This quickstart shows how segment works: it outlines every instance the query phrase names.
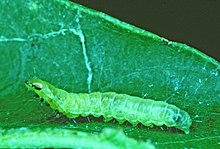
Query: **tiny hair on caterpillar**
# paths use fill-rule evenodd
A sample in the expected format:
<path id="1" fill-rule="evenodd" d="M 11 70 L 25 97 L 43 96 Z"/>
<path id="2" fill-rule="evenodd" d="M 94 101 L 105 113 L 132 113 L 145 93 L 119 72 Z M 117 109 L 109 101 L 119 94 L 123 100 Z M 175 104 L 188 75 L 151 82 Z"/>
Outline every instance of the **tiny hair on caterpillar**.
<path id="1" fill-rule="evenodd" d="M 174 105 L 161 101 L 157 101 L 150 99 L 145 99 L 138 97 L 125 94 L 120 94 L 113 92 L 109 92 L 75 93 L 70 93 L 64 90 L 55 87 L 49 83 L 40 79 L 34 78 L 25 82 L 26 87 L 30 90 L 34 91 L 39 97 L 44 99 L 44 101 L 48 103 L 52 109 L 57 110 L 65 115 L 69 118 L 76 118 L 80 116 L 86 117 L 90 115 L 97 117 L 103 116 L 105 120 L 103 121 L 107 122 L 115 118 L 121 124 L 127 121 L 136 126 L 139 122 L 145 126 L 150 126 L 154 125 L 159 126 L 165 125 L 168 127 L 174 127 L 183 131 L 187 134 L 189 134 L 192 121 L 188 113 Z"/>

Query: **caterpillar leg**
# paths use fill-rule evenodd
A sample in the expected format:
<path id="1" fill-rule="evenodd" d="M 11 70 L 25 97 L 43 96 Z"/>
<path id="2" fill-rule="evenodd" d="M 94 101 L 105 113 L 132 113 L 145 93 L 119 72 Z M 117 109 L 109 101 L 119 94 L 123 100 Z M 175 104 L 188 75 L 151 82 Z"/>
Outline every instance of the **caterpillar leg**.
<path id="1" fill-rule="evenodd" d="M 58 110 L 55 110 L 56 119 L 57 118 L 61 117 L 60 116 L 60 114 Z"/>
<path id="2" fill-rule="evenodd" d="M 36 98 L 40 98 L 38 94 L 34 94 L 33 97 Z"/>
<path id="3" fill-rule="evenodd" d="M 44 102 L 44 99 L 42 97 L 39 101 L 40 105 L 42 106 Z M 45 105 L 49 106 L 51 105 L 47 104 Z M 40 97 L 39 96 L 39 98 L 40 98 Z"/>
<path id="4" fill-rule="evenodd" d="M 43 103 L 44 101 L 43 97 L 42 99 L 41 97 L 40 102 Z"/>
<path id="5" fill-rule="evenodd" d="M 108 122 L 114 118 L 112 117 L 104 117 L 104 122 Z"/>
<path id="6" fill-rule="evenodd" d="M 47 103 L 46 102 L 46 106 L 50 107 L 49 106 L 51 105 Z"/>
<path id="7" fill-rule="evenodd" d="M 154 125 L 152 123 L 148 125 L 148 127 L 153 128 Z"/>
<path id="8" fill-rule="evenodd" d="M 86 117 L 89 123 L 91 122 L 90 118 L 88 117 Z"/>
<path id="9" fill-rule="evenodd" d="M 68 117 L 70 118 L 74 118 L 74 119 L 80 116 L 79 115 L 79 114 L 68 113 Z M 65 115 L 67 115 L 66 113 Z"/>
<path id="10" fill-rule="evenodd" d="M 123 119 L 122 120 L 118 120 L 119 124 L 122 124 L 127 120 Z"/>
<path id="11" fill-rule="evenodd" d="M 153 128 L 154 124 L 153 126 L 153 123 L 142 123 L 143 125 L 148 127 Z"/>
<path id="12" fill-rule="evenodd" d="M 34 94 L 33 97 L 37 99 L 39 99 L 40 98 L 40 103 L 43 103 L 45 101 L 43 100 L 45 99 L 41 98 L 40 97 L 38 94 Z"/>
<path id="13" fill-rule="evenodd" d="M 122 118 L 114 118 L 120 123 L 118 124 L 122 124 L 127 120 L 125 119 L 121 117 Z"/>
<path id="14" fill-rule="evenodd" d="M 72 120 L 74 124 L 77 124 L 77 121 L 73 118 L 74 119 L 70 119 Z"/>
<path id="15" fill-rule="evenodd" d="M 140 122 L 136 121 L 135 122 L 131 122 L 131 123 L 133 127 L 138 126 L 136 125 Z M 152 124 L 152 126 L 153 126 L 153 125 Z"/>
<path id="16" fill-rule="evenodd" d="M 89 116 L 90 113 L 88 112 L 83 112 L 85 113 L 81 113 L 82 118 L 83 117 L 85 117 Z"/>

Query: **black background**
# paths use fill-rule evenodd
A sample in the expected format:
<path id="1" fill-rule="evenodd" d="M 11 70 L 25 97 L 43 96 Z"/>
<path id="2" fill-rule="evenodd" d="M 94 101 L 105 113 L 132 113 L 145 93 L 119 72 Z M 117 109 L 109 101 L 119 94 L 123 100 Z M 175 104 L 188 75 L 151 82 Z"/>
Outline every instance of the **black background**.
<path id="1" fill-rule="evenodd" d="M 159 35 L 173 41 L 177 41 L 191 46 L 198 49 L 203 52 L 217 60 L 220 61 L 220 46 L 219 48 L 220 40 L 220 0 L 72 0 L 75 2 L 96 10 L 98 10 L 123 21 Z"/>

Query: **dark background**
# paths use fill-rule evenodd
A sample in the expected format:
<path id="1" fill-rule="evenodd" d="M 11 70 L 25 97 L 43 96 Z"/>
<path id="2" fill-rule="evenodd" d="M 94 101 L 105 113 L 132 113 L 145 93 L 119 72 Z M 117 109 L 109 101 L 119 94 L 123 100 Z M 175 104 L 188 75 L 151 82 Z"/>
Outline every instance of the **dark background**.
<path id="1" fill-rule="evenodd" d="M 220 0 L 72 0 L 75 2 L 96 10 L 98 10 L 123 21 L 159 35 L 173 41 L 177 41 L 191 46 L 198 49 L 203 52 L 217 60 L 220 61 L 220 46 L 219 48 L 220 40 Z"/>

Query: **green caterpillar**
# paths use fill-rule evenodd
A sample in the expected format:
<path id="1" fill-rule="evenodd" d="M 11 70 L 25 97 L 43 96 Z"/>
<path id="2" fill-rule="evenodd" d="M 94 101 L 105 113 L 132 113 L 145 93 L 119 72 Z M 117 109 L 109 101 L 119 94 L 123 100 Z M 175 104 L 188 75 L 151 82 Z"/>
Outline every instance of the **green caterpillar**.
<path id="1" fill-rule="evenodd" d="M 39 79 L 35 78 L 24 82 L 28 89 L 34 91 L 39 97 L 44 99 L 48 103 L 52 109 L 57 110 L 65 115 L 69 118 L 76 118 L 80 116 L 85 117 L 89 115 L 93 115 L 94 117 L 98 117 L 102 116 L 105 118 L 105 122 L 112 120 L 114 117 L 121 124 L 127 120 L 129 122 L 134 125 L 141 123 L 146 126 L 151 126 L 154 124 L 158 126 L 166 125 L 168 127 L 174 127 L 184 131 L 187 135 L 190 131 L 190 127 L 192 123 L 191 119 L 188 113 L 184 111 L 173 105 L 160 101 L 156 101 L 149 99 L 144 99 L 137 97 L 124 94 L 118 94 L 114 92 L 106 92 L 102 93 L 98 92 L 94 92 L 89 94 L 85 93 L 78 93 L 80 94 L 73 93 L 69 93 L 64 90 L 56 88 L 51 84 Z"/>

